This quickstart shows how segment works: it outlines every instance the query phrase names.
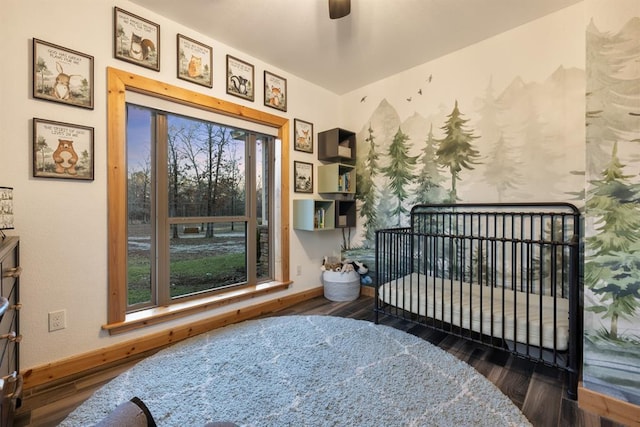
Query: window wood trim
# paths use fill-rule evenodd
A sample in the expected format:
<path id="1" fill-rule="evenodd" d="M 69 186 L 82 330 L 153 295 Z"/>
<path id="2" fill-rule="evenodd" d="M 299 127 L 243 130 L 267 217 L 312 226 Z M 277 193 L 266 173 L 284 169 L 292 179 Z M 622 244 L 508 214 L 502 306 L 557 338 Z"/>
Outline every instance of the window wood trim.
<path id="1" fill-rule="evenodd" d="M 127 205 L 124 196 L 127 190 L 126 145 L 126 91 L 132 91 L 186 105 L 208 111 L 277 128 L 278 137 L 281 142 L 281 182 L 279 206 L 281 228 L 280 233 L 280 242 L 282 258 L 279 282 L 290 283 L 289 259 L 289 139 L 289 119 L 229 102 L 200 93 L 110 67 L 107 67 L 107 144 L 108 222 L 108 302 L 107 325 L 121 323 L 126 320 L 127 298 L 127 274 L 126 265 L 127 243 Z"/>

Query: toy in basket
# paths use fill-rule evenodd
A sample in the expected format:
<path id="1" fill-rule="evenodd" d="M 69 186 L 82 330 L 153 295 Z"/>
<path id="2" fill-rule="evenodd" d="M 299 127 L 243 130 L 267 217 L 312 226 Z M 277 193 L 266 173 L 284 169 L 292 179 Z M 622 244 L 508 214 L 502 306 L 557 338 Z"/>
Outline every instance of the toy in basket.
<path id="1" fill-rule="evenodd" d="M 363 275 L 366 276 L 368 270 L 364 264 L 347 260 L 343 261 L 332 260 L 325 256 L 321 269 L 323 272 L 324 297 L 332 301 L 352 301 L 358 298 L 360 293 L 360 286 Z"/>

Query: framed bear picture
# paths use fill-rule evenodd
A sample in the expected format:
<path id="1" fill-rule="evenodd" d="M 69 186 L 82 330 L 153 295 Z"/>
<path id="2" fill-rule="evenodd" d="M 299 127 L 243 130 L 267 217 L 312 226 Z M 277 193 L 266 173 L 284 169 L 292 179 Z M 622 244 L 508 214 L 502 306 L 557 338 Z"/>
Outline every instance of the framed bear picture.
<path id="1" fill-rule="evenodd" d="M 72 124 L 34 118 L 33 123 L 33 176 L 43 178 L 53 178 L 83 180 L 94 180 L 94 128 Z"/>

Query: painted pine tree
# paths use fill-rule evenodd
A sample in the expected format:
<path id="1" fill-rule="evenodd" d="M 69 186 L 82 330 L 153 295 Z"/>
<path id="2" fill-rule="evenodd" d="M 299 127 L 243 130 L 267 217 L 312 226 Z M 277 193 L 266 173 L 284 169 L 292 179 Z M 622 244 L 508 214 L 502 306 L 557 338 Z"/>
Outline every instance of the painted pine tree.
<path id="1" fill-rule="evenodd" d="M 446 198 L 444 189 L 442 183 L 446 180 L 441 175 L 439 170 L 436 155 L 438 141 L 433 137 L 433 126 L 430 126 L 429 132 L 420 156 L 418 162 L 420 169 L 417 179 L 417 186 L 414 193 L 413 204 L 434 203 L 442 202 Z"/>
<path id="2" fill-rule="evenodd" d="M 617 157 L 617 143 L 615 143 L 610 161 L 603 172 L 602 179 L 590 182 L 592 188 L 588 191 L 587 210 L 594 219 L 596 233 L 586 239 L 590 252 L 585 263 L 585 283 L 599 299 L 602 304 L 586 307 L 586 310 L 600 314 L 605 319 L 611 319 L 607 337 L 613 340 L 619 339 L 618 328 L 619 317 L 629 317 L 634 315 L 640 307 L 640 242 L 640 206 L 637 198 L 640 191 L 640 185 L 627 183 L 633 176 L 622 173 L 624 166 Z"/>
<path id="3" fill-rule="evenodd" d="M 599 31 L 592 19 L 586 30 L 587 48 L 586 112 L 587 132 L 586 138 L 587 148 L 587 179 L 596 179 L 609 159 L 609 150 L 613 143 L 619 139 L 623 132 L 637 131 L 637 119 L 628 113 L 637 112 L 640 99 L 638 88 L 640 81 L 636 78 L 630 80 L 623 70 L 638 66 L 633 63 L 636 53 L 626 51 L 625 46 L 638 46 L 637 41 L 631 43 L 623 38 Z"/>
<path id="4" fill-rule="evenodd" d="M 363 246 L 372 248 L 375 237 L 375 231 L 378 227 L 377 210 L 377 188 L 374 179 L 380 168 L 378 162 L 379 156 L 375 142 L 374 131 L 369 124 L 368 133 L 368 137 L 364 140 L 368 144 L 366 156 L 357 170 L 356 181 L 356 199 L 360 201 L 359 216 L 364 219 L 363 228 L 364 237 Z"/>
<path id="5" fill-rule="evenodd" d="M 389 181 L 388 188 L 397 201 L 397 205 L 391 212 L 396 221 L 395 225 L 400 226 L 404 217 L 408 215 L 408 210 L 403 204 L 408 195 L 408 189 L 414 178 L 413 172 L 417 160 L 417 156 L 410 156 L 409 151 L 408 136 L 402 132 L 401 128 L 399 127 L 388 150 L 389 165 L 382 168 L 382 172 Z"/>
<path id="6" fill-rule="evenodd" d="M 487 183 L 494 187 L 498 195 L 498 202 L 505 200 L 505 195 L 508 190 L 517 188 L 523 178 L 519 172 L 521 165 L 515 158 L 510 147 L 506 142 L 504 136 L 501 134 L 498 139 L 493 145 L 489 153 L 487 162 L 491 165 L 484 170 L 484 176 Z"/>
<path id="7" fill-rule="evenodd" d="M 484 96 L 479 100 L 482 104 L 478 112 L 480 116 L 474 127 L 480 135 L 479 139 L 484 146 L 489 148 L 486 163 L 491 165 L 482 172 L 484 179 L 488 184 L 496 189 L 499 202 L 506 200 L 505 194 L 508 190 L 517 188 L 521 184 L 522 175 L 519 171 L 523 165 L 516 158 L 513 147 L 513 141 L 505 137 L 504 127 L 500 124 L 504 122 L 504 107 L 502 102 L 495 98 L 492 79 L 490 77 Z"/>
<path id="8" fill-rule="evenodd" d="M 472 142 L 477 137 L 463 127 L 469 120 L 463 119 L 458 107 L 457 99 L 452 113 L 448 115 L 448 119 L 442 129 L 446 135 L 441 141 L 436 154 L 439 164 L 448 169 L 451 175 L 451 189 L 449 195 L 449 201 L 454 203 L 458 200 L 456 184 L 460 179 L 460 172 L 464 169 L 473 169 L 472 166 L 477 164 L 480 157 L 479 151 L 473 147 Z"/>
<path id="9" fill-rule="evenodd" d="M 377 224 L 380 229 L 393 227 L 397 226 L 398 220 L 396 217 L 394 217 L 395 208 L 392 203 L 393 199 L 389 186 L 386 186 L 381 189 L 381 192 L 379 202 L 377 206 Z"/>

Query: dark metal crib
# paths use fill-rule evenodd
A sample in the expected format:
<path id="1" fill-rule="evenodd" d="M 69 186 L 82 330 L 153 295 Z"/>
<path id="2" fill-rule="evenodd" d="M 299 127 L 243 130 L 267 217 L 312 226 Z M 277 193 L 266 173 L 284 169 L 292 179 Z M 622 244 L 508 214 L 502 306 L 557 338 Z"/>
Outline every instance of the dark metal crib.
<path id="1" fill-rule="evenodd" d="M 379 323 L 380 315 L 400 318 L 510 352 L 515 355 L 566 371 L 568 375 L 568 396 L 576 400 L 582 342 L 582 296 L 580 274 L 580 213 L 576 207 L 567 203 L 465 204 L 416 205 L 412 208 L 408 227 L 377 230 L 376 235 L 376 279 L 375 322 Z"/>

